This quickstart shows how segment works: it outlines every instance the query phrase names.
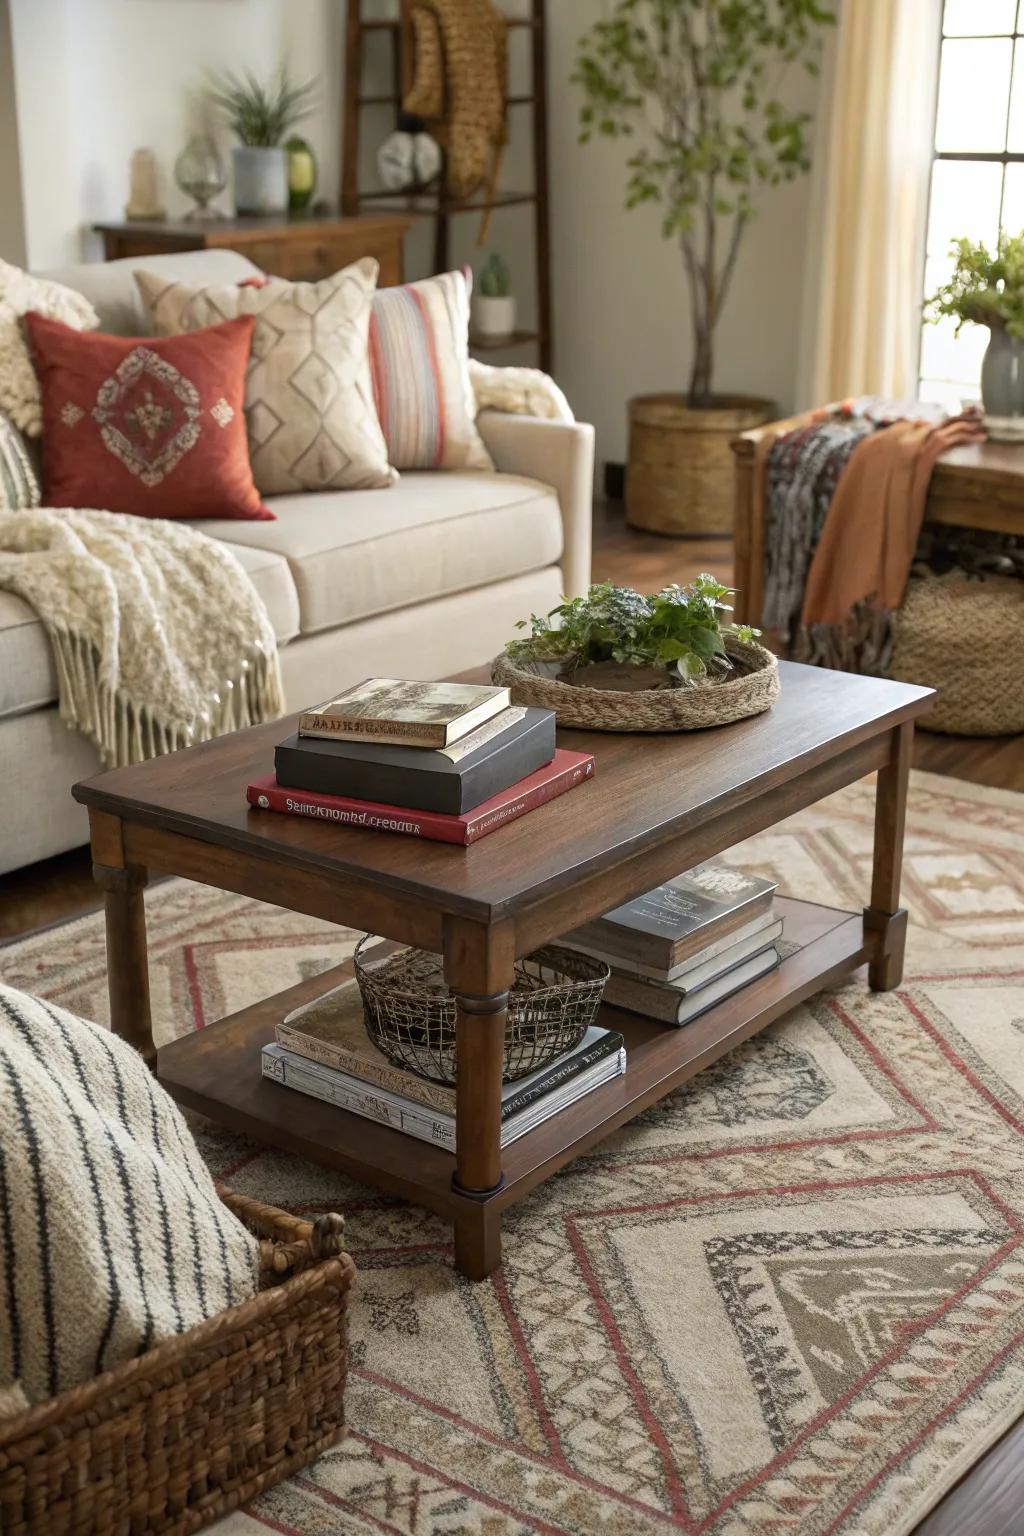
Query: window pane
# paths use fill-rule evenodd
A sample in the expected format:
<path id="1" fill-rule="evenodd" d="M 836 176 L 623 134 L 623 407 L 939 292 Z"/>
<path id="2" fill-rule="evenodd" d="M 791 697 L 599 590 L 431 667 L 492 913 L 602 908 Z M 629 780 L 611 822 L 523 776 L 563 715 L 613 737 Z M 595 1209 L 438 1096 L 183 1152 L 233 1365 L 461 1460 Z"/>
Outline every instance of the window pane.
<path id="1" fill-rule="evenodd" d="M 1009 234 L 1016 235 L 1024 231 L 1024 165 L 1018 163 L 1007 166 L 1003 204 L 1003 226 Z"/>
<path id="2" fill-rule="evenodd" d="M 947 257 L 952 239 L 963 236 L 983 241 L 994 249 L 998 231 L 1002 167 L 998 162 L 944 161 L 934 161 L 931 188 L 927 248 L 928 256 Z"/>
<path id="3" fill-rule="evenodd" d="M 979 36 L 1000 33 L 1011 33 L 1014 29 L 1016 0 L 946 0 L 943 21 L 943 33 L 948 36 Z"/>
<path id="4" fill-rule="evenodd" d="M 1007 136 L 1007 149 L 1018 152 L 1024 149 L 1024 43 L 1018 43 L 1015 53 L 1013 66 L 1010 111 Z"/>
<path id="5" fill-rule="evenodd" d="M 986 327 L 965 323 L 958 338 L 955 334 L 956 322 L 951 318 L 944 318 L 936 323 L 926 323 L 923 328 L 920 371 L 924 379 L 953 382 L 963 387 L 963 393 L 977 392 L 982 358 L 989 341 L 989 332 Z M 948 258 L 932 258 L 926 263 L 925 294 L 930 297 L 950 276 L 952 265 Z"/>
<path id="6" fill-rule="evenodd" d="M 1013 45 L 1010 39 L 946 39 L 942 45 L 935 144 L 940 151 L 966 151 L 1001 150 L 1005 147 L 1006 121 Z"/>
<path id="7" fill-rule="evenodd" d="M 977 402 L 980 398 L 980 390 L 936 380 L 922 379 L 917 397 L 924 402 L 941 404 L 952 414 L 958 413 L 965 404 Z"/>

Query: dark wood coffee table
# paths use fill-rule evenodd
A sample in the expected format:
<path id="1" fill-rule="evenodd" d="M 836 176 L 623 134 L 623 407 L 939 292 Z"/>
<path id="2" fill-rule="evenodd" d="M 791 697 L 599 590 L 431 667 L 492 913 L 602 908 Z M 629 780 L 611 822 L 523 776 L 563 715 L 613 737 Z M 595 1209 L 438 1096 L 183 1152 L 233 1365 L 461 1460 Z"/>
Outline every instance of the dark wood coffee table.
<path id="1" fill-rule="evenodd" d="M 112 1026 L 145 1054 L 174 1098 L 219 1122 L 428 1207 L 454 1223 L 456 1265 L 471 1278 L 483 1278 L 500 1263 L 500 1214 L 552 1173 L 803 999 L 867 961 L 870 986 L 888 990 L 901 978 L 906 916 L 899 903 L 904 816 L 914 717 L 930 708 L 931 690 L 783 663 L 781 698 L 771 713 L 716 730 L 661 736 L 560 732 L 562 745 L 595 753 L 596 778 L 467 850 L 249 810 L 244 785 L 271 766 L 273 747 L 295 724 L 283 720 L 79 784 L 74 795 L 89 808 L 95 876 L 105 893 Z M 879 770 L 870 905 L 853 914 L 788 898 L 786 938 L 802 946 L 771 973 L 680 1030 L 607 1008 L 603 1017 L 627 1038 L 627 1075 L 588 1095 L 503 1151 L 499 1147 L 502 1046 L 514 959 L 875 770 Z M 150 1025 L 143 888 L 150 870 L 173 874 L 443 953 L 446 977 L 458 1001 L 457 1153 L 452 1154 L 262 1079 L 258 1052 L 286 1011 L 337 983 L 351 968 L 339 967 L 155 1052 Z"/>

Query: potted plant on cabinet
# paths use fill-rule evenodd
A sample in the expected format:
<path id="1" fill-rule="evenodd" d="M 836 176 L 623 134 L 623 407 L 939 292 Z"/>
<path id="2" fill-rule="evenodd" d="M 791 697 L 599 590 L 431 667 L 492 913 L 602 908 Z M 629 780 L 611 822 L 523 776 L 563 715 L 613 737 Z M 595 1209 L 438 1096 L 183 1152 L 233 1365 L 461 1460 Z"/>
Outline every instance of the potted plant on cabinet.
<path id="1" fill-rule="evenodd" d="M 1024 442 L 1024 233 L 1012 237 L 1000 229 L 994 256 L 983 243 L 961 238 L 951 243 L 955 269 L 947 282 L 926 301 L 926 316 L 935 323 L 944 318 L 955 318 L 957 335 L 965 322 L 988 326 L 991 336 L 982 362 L 981 387 L 987 433 L 992 440 Z"/>
<path id="2" fill-rule="evenodd" d="M 242 78 L 228 72 L 217 83 L 211 95 L 240 141 L 234 150 L 234 192 L 236 209 L 239 214 L 281 213 L 287 211 L 290 197 L 288 152 L 283 142 L 290 130 L 313 110 L 314 81 L 293 85 L 283 67 L 272 82 L 264 85 L 249 71 Z"/>
<path id="3" fill-rule="evenodd" d="M 473 313 L 474 331 L 478 336 L 493 339 L 511 337 L 515 331 L 516 319 L 516 301 L 512 292 L 510 271 L 504 259 L 498 252 L 492 252 L 481 270 L 473 300 Z"/>
<path id="4" fill-rule="evenodd" d="M 809 168 L 809 113 L 778 98 L 778 81 L 793 65 L 817 74 L 823 27 L 835 17 L 819 0 L 611 0 L 610 14 L 582 37 L 573 79 L 582 87 L 581 139 L 631 137 L 637 142 L 627 161 L 626 207 L 660 204 L 664 238 L 677 241 L 689 290 L 694 350 L 688 393 L 637 397 L 630 402 L 630 444 L 626 483 L 627 519 L 636 526 L 669 533 L 721 533 L 731 529 L 732 471 L 728 444 L 735 434 L 772 418 L 775 404 L 764 399 L 714 393 L 714 336 L 727 299 L 743 237 L 755 213 L 759 192 L 796 178 Z"/>

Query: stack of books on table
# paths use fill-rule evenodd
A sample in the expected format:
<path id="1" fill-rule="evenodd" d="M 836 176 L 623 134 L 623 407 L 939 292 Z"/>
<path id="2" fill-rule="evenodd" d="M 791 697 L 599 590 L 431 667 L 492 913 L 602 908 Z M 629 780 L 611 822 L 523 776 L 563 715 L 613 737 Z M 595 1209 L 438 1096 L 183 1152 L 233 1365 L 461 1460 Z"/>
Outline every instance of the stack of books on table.
<path id="1" fill-rule="evenodd" d="M 288 1087 L 451 1150 L 455 1150 L 455 1087 L 430 1081 L 392 1064 L 373 1044 L 366 1032 L 359 986 L 353 979 L 285 1017 L 276 1029 L 276 1040 L 262 1048 L 262 1075 Z M 625 1051 L 620 1033 L 593 1026 L 587 1032 L 579 1046 L 538 1071 L 503 1088 L 501 1144 L 505 1146 L 625 1071 Z"/>
<path id="2" fill-rule="evenodd" d="M 300 716 L 298 731 L 276 746 L 275 772 L 248 785 L 247 798 L 254 807 L 349 825 L 468 845 L 585 781 L 594 773 L 594 759 L 588 754 L 556 749 L 554 711 L 511 706 L 508 688 L 371 678 Z"/>
<path id="3" fill-rule="evenodd" d="M 722 865 L 702 864 L 568 934 L 561 942 L 605 960 L 613 970 L 603 996 L 607 1003 L 672 1024 L 684 1025 L 724 999 L 779 965 L 783 920 L 773 912 L 774 883 Z"/>

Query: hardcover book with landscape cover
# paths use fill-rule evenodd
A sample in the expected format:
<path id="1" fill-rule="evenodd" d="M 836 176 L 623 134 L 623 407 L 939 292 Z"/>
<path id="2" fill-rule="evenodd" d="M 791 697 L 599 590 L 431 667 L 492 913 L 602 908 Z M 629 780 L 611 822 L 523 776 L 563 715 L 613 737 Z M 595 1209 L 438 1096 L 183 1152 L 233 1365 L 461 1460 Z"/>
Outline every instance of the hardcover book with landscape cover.
<path id="1" fill-rule="evenodd" d="M 365 680 L 318 707 L 303 712 L 299 721 L 299 734 L 359 740 L 369 738 L 434 748 L 446 748 L 510 706 L 509 689 L 478 685 L 373 678 Z"/>

